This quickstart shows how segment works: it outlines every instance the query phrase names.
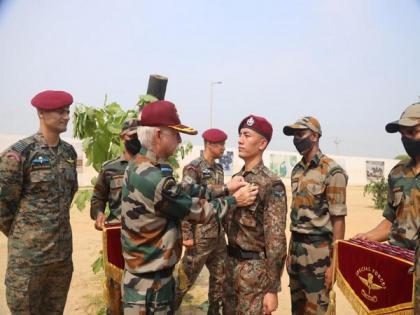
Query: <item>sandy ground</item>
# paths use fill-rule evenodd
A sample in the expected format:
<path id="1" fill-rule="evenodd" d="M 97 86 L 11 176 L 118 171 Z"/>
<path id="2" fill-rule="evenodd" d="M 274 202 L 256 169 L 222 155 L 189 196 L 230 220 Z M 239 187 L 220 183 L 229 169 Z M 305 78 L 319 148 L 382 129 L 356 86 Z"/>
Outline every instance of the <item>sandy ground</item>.
<path id="1" fill-rule="evenodd" d="M 96 314 L 101 305 L 102 289 L 101 276 L 92 274 L 91 265 L 96 259 L 102 245 L 101 234 L 94 229 L 87 210 L 80 212 L 76 209 L 72 209 L 72 222 L 74 245 L 74 273 L 64 314 Z M 376 225 L 381 219 L 381 211 L 374 209 L 369 197 L 363 197 L 363 187 L 348 187 L 348 215 L 346 221 L 346 238 L 353 236 L 358 232 L 365 231 Z M 208 271 L 204 269 L 191 292 L 187 295 L 179 314 L 205 314 L 201 308 L 207 297 Z M 7 261 L 7 239 L 0 234 L 0 314 L 10 314 L 7 307 L 5 295 L 4 279 Z M 288 276 L 285 271 L 282 278 L 282 291 L 278 294 L 279 302 L 279 308 L 274 314 L 290 314 L 290 295 L 288 287 Z M 337 306 L 337 314 L 344 315 L 356 314 L 341 293 L 340 289 L 334 287 L 337 294 L 336 302 Z M 288 239 L 291 234 L 287 233 Z"/>

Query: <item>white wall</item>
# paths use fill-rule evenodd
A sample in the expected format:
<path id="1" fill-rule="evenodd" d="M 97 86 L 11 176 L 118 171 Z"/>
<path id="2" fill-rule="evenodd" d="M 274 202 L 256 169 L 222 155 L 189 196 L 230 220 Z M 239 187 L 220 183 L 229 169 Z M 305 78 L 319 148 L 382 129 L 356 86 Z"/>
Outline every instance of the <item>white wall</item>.
<path id="1" fill-rule="evenodd" d="M 399 160 L 364 157 L 343 156 L 329 155 L 332 158 L 338 162 L 346 171 L 349 177 L 349 185 L 354 186 L 359 186 L 367 184 L 368 182 L 366 174 L 366 161 L 379 161 L 384 162 L 384 176 L 386 177 L 391 169 Z M 89 186 L 91 178 L 97 175 L 96 171 L 91 166 L 87 167 L 85 156 L 82 149 L 82 142 L 79 140 L 64 138 L 64 140 L 72 144 L 75 148 L 78 154 L 78 157 L 83 160 L 83 165 L 78 171 L 79 186 Z M 267 167 L 270 167 L 270 164 L 273 160 L 271 156 L 288 156 L 297 161 L 299 161 L 301 157 L 295 152 L 277 151 L 267 150 L 264 154 L 263 159 Z M 0 134 L 0 153 L 12 144 L 26 136 L 14 135 Z M 203 150 L 203 146 L 194 146 L 191 153 L 180 162 L 181 167 L 178 171 L 180 175 L 182 167 L 200 155 L 200 150 Z M 243 161 L 238 157 L 236 148 L 226 148 L 226 151 L 232 151 L 234 155 L 232 169 L 232 174 L 237 173 L 243 165 Z M 289 175 L 290 171 L 288 167 L 288 174 L 282 178 L 286 185 L 290 185 L 290 179 Z M 231 175 L 227 175 L 225 179 L 228 180 Z"/>

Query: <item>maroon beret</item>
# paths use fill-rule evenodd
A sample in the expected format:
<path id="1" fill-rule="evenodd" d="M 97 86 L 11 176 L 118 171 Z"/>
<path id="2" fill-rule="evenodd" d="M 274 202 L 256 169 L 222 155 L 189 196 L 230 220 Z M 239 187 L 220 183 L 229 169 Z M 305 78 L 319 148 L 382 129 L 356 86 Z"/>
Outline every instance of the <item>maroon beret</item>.
<path id="1" fill-rule="evenodd" d="M 227 137 L 227 134 L 221 130 L 220 129 L 212 128 L 214 129 L 209 129 L 205 131 L 202 135 L 203 139 L 208 142 L 217 143 L 226 141 Z"/>
<path id="2" fill-rule="evenodd" d="M 139 123 L 140 126 L 153 126 L 151 127 L 165 126 L 173 129 L 179 132 L 196 135 L 197 134 L 197 130 L 187 126 L 181 124 L 176 108 L 174 104 L 170 102 L 162 100 L 161 100 L 147 104 L 141 112 L 141 115 Z"/>
<path id="3" fill-rule="evenodd" d="M 273 130 L 272 126 L 265 118 L 254 115 L 249 115 L 243 119 L 239 125 L 238 130 L 238 132 L 240 132 L 242 128 L 248 128 L 253 130 L 260 134 L 266 138 L 268 142 L 270 142 L 272 135 Z"/>
<path id="4" fill-rule="evenodd" d="M 73 103 L 73 99 L 72 95 L 64 91 L 45 90 L 47 91 L 40 92 L 31 99 L 31 104 L 38 109 L 51 110 L 59 109 L 63 107 L 69 106 Z"/>

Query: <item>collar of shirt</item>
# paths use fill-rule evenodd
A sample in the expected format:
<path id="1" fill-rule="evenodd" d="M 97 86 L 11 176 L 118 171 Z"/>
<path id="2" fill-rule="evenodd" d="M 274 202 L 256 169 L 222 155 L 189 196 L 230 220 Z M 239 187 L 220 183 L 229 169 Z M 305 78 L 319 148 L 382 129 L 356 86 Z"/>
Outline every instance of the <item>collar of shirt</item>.
<path id="1" fill-rule="evenodd" d="M 323 152 L 322 154 L 321 150 L 318 150 L 316 154 L 314 156 L 309 163 L 306 163 L 303 157 L 302 158 L 298 164 L 301 168 L 306 169 L 312 167 L 310 166 L 314 167 L 318 166 L 320 162 L 322 157 L 323 157 Z"/>
<path id="2" fill-rule="evenodd" d="M 216 169 L 215 168 L 216 163 L 213 164 L 215 165 L 210 165 L 208 161 L 203 157 L 201 157 L 201 163 L 203 164 L 204 168 Z"/>
<path id="3" fill-rule="evenodd" d="M 168 164 L 167 160 L 161 159 L 158 160 L 156 154 L 152 151 L 142 146 L 140 150 L 139 154 L 145 157 L 150 160 L 152 164 Z"/>
<path id="4" fill-rule="evenodd" d="M 409 158 L 411 159 L 405 163 L 404 166 L 407 169 L 412 173 L 414 177 L 416 177 L 420 175 L 420 173 L 418 174 L 416 174 L 416 171 L 415 166 L 416 162 L 413 158 Z"/>
<path id="5" fill-rule="evenodd" d="M 245 176 L 251 173 L 254 174 L 258 174 L 263 169 L 264 165 L 263 161 L 262 160 L 257 164 L 252 168 L 253 169 L 246 171 L 244 165 L 239 173 L 240 175 Z"/>
<path id="6" fill-rule="evenodd" d="M 39 143 L 40 143 L 42 148 L 48 149 L 55 155 L 60 155 L 64 149 L 62 143 L 63 145 L 63 143 L 60 137 L 57 146 L 53 147 L 50 147 L 46 141 L 45 137 L 44 137 L 40 131 L 38 131 L 34 136 L 35 140 Z"/>

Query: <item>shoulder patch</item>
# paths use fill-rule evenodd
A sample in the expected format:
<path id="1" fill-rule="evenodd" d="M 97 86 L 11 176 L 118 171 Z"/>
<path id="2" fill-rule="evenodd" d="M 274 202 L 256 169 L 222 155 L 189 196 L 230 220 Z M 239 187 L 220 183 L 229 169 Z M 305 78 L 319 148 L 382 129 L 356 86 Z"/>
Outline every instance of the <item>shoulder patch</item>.
<path id="1" fill-rule="evenodd" d="M 18 152 L 14 151 L 9 151 L 4 154 L 4 155 L 6 158 L 10 158 L 14 159 L 19 162 L 21 161 L 21 156 Z"/>

